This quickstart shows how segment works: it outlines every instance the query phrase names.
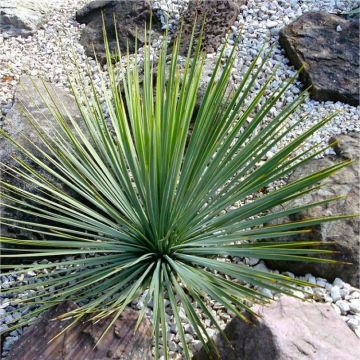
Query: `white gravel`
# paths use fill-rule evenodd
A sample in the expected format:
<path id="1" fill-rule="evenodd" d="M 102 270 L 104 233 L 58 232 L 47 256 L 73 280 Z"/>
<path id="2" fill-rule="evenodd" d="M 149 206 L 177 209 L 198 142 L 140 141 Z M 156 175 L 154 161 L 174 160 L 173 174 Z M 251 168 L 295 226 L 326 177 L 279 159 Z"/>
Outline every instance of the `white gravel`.
<path id="1" fill-rule="evenodd" d="M 249 0 L 246 5 L 242 6 L 243 11 L 234 25 L 236 29 L 242 28 L 242 36 L 240 41 L 237 61 L 235 65 L 236 70 L 234 74 L 235 80 L 240 80 L 245 69 L 264 43 L 269 46 L 275 43 L 274 49 L 270 57 L 269 62 L 255 87 L 259 89 L 265 77 L 271 73 L 277 65 L 279 69 L 269 89 L 268 94 L 276 89 L 278 85 L 285 81 L 295 74 L 295 69 L 291 66 L 278 42 L 278 34 L 280 29 L 294 20 L 304 12 L 316 10 L 323 10 L 335 12 L 339 10 L 343 11 L 352 9 L 358 1 L 273 1 Z M 297 121 L 301 115 L 308 113 L 308 118 L 284 140 L 280 147 L 287 141 L 299 134 L 327 115 L 341 109 L 341 114 L 335 118 L 317 132 L 309 141 L 309 145 L 314 144 L 320 141 L 327 142 L 332 136 L 353 131 L 360 131 L 359 117 L 360 113 L 360 107 L 355 107 L 339 102 L 320 102 L 308 99 L 299 110 L 291 119 L 291 124 Z M 301 83 L 297 82 L 284 94 L 283 99 L 276 104 L 276 110 L 280 109 L 301 91 Z"/>
<path id="2" fill-rule="evenodd" d="M 15 89 L 21 75 L 26 74 L 41 77 L 68 90 L 65 75 L 74 68 L 69 58 L 69 47 L 72 46 L 82 59 L 81 66 L 85 71 L 85 59 L 84 50 L 79 41 L 80 33 L 82 26 L 75 21 L 75 11 L 90 1 L 88 0 L 59 0 L 47 24 L 32 36 L 26 38 L 16 37 L 4 39 L 0 34 L 0 120 L 4 117 L 12 106 Z M 255 91 L 261 86 L 266 75 L 270 74 L 276 65 L 280 68 L 268 93 L 268 94 L 296 72 L 289 63 L 278 43 L 278 33 L 281 28 L 305 12 L 313 10 L 323 10 L 334 12 L 350 10 L 360 4 L 358 0 L 266 0 L 248 0 L 247 5 L 243 5 L 241 13 L 231 29 L 235 35 L 242 28 L 242 37 L 238 48 L 233 77 L 235 83 L 239 82 L 246 69 L 264 43 L 267 47 L 276 43 L 269 62 L 257 83 Z M 354 131 L 360 132 L 360 108 L 337 102 L 320 102 L 308 99 L 298 114 L 309 113 L 310 117 L 289 137 L 293 137 L 335 110 L 341 110 L 341 114 L 319 131 L 309 142 L 315 143 L 320 140 L 326 143 L 331 136 Z M 353 331 L 360 337 L 360 291 L 338 279 L 331 284 L 325 280 L 308 274 L 303 278 L 320 287 L 308 288 L 317 301 L 329 303 L 342 317 Z M 164 1 L 153 1 L 154 9 L 170 16 L 170 26 L 174 26 L 178 20 L 182 11 L 186 8 L 188 0 Z M 14 310 L 15 304 L 13 300 L 1 296 L 0 313 L 1 319 L 0 328 L 12 319 L 7 313 Z M 182 359 L 176 327 L 172 326 L 170 340 L 171 359 Z M 276 108 L 278 110 L 300 92 L 301 84 L 297 81 L 287 92 Z M 3 341 L 3 358 L 15 340 L 21 335 L 23 328 L 10 333 Z M 197 350 L 202 346 L 190 326 L 185 323 L 186 337 L 193 350 Z M 2 279 L 2 289 L 6 289 L 19 281 L 26 281 L 37 276 L 36 273 L 26 274 L 25 279 L 20 279 L 15 276 Z M 213 310 L 223 327 L 232 317 L 221 308 L 212 303 Z M 253 259 L 237 259 L 249 265 L 264 269 L 264 262 Z M 216 333 L 209 321 L 205 322 L 209 332 Z M 93 60 L 89 59 L 91 67 L 95 67 Z M 296 121 L 299 115 L 295 115 L 291 121 Z M 276 298 L 276 294 L 266 293 Z M 12 316 L 21 316 L 19 312 Z M 292 273 L 287 274 L 294 278 Z"/>

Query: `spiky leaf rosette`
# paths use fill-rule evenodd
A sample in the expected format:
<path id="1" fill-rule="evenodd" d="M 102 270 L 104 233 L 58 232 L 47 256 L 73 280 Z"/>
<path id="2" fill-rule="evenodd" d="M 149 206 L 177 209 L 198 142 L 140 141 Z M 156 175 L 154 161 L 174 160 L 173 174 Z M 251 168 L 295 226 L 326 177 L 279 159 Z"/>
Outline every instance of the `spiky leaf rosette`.
<path id="1" fill-rule="evenodd" d="M 313 247 L 314 243 L 264 242 L 306 231 L 310 226 L 342 218 L 338 216 L 267 225 L 284 217 L 326 202 L 318 202 L 274 212 L 270 210 L 314 190 L 322 180 L 345 165 L 341 163 L 309 175 L 260 196 L 258 192 L 324 151 L 320 143 L 309 150 L 301 150 L 304 142 L 333 116 L 327 117 L 289 142 L 264 163 L 260 161 L 268 151 L 275 148 L 301 121 L 291 126 L 287 124 L 290 116 L 306 98 L 305 92 L 286 106 L 275 116 L 270 116 L 271 109 L 292 83 L 295 77 L 282 85 L 270 96 L 264 97 L 273 76 L 272 74 L 253 97 L 254 84 L 268 58 L 259 55 L 252 63 L 235 91 L 229 97 L 227 90 L 234 62 L 236 45 L 228 58 L 223 55 L 225 46 L 218 58 L 199 109 L 194 113 L 205 56 L 201 51 L 200 40 L 193 55 L 190 51 L 181 72 L 178 63 L 179 39 L 174 42 L 170 63 L 166 62 L 168 51 L 167 37 L 160 50 L 157 65 L 152 61 L 148 44 L 144 47 L 143 82 L 139 81 L 139 63 L 127 65 L 121 87 L 105 37 L 107 57 L 106 74 L 99 70 L 107 112 L 106 117 L 94 82 L 87 83 L 80 72 L 73 77 L 70 84 L 84 123 L 79 125 L 70 114 L 45 97 L 54 126 L 51 136 L 42 130 L 38 119 L 24 109 L 43 144 L 23 146 L 4 134 L 29 161 L 17 159 L 17 167 L 6 168 L 6 172 L 18 180 L 36 185 L 38 191 L 34 193 L 3 181 L 5 205 L 20 212 L 38 218 L 34 222 L 10 218 L 1 219 L 5 225 L 26 229 L 45 238 L 41 240 L 2 238 L 3 258 L 21 257 L 25 262 L 14 270 L 14 265 L 1 265 L 12 274 L 21 274 L 31 270 L 55 270 L 54 277 L 39 275 L 36 284 L 18 285 L 2 292 L 11 298 L 27 290 L 32 289 L 30 296 L 19 301 L 19 306 L 40 305 L 24 315 L 14 327 L 28 324 L 37 314 L 67 299 L 75 300 L 81 307 L 63 316 L 73 318 L 75 323 L 85 315 L 95 321 L 110 316 L 113 323 L 133 300 L 145 293 L 143 307 L 139 315 L 139 322 L 144 318 L 148 302 L 153 302 L 153 321 L 155 345 L 155 358 L 159 358 L 159 343 L 161 337 L 167 359 L 168 311 L 172 316 L 182 343 L 185 359 L 190 357 L 180 314 L 180 307 L 207 350 L 216 353 L 216 348 L 206 332 L 203 319 L 208 318 L 221 331 L 220 327 L 207 302 L 208 297 L 242 318 L 242 310 L 250 310 L 244 301 L 263 302 L 269 299 L 258 288 L 289 294 L 304 283 L 279 274 L 262 271 L 243 265 L 221 261 L 223 257 L 250 257 L 262 259 L 306 261 L 329 261 L 316 258 L 317 254 L 327 252 Z M 32 263 L 28 260 L 42 258 L 61 258 L 58 262 Z M 169 300 L 170 306 L 165 312 L 165 298 Z M 70 255 L 79 256 L 74 260 L 67 260 Z M 196 118 L 190 132 L 192 118 Z M 254 194 L 252 201 L 244 201 Z M 155 65 L 157 76 L 153 76 Z"/>

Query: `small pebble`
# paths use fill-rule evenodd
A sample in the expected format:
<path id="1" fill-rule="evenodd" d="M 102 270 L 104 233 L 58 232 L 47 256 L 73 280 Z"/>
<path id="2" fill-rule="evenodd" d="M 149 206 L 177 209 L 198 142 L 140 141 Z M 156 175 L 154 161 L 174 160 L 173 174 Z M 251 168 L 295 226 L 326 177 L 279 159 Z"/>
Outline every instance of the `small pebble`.
<path id="1" fill-rule="evenodd" d="M 355 314 L 359 314 L 360 312 L 360 299 L 351 299 L 349 304 L 350 310 L 351 312 Z"/>
<path id="2" fill-rule="evenodd" d="M 340 288 L 337 286 L 333 286 L 331 289 L 330 294 L 334 302 L 335 302 L 341 299 Z"/>
<path id="3" fill-rule="evenodd" d="M 341 290 L 344 286 L 344 284 L 343 280 L 342 280 L 339 278 L 335 278 L 334 282 L 333 280 L 333 285 L 339 287 Z"/>
<path id="4" fill-rule="evenodd" d="M 339 308 L 340 310 L 342 315 L 346 315 L 350 310 L 350 306 L 349 303 L 343 300 L 339 300 L 335 303 Z"/>

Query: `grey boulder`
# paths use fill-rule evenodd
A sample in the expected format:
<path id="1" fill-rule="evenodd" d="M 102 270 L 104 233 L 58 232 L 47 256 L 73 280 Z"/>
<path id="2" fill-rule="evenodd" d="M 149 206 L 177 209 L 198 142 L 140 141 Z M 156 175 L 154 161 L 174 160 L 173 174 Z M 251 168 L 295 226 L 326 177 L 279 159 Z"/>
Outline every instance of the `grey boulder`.
<path id="1" fill-rule="evenodd" d="M 39 147 L 42 143 L 27 115 L 27 110 L 36 119 L 44 133 L 51 135 L 57 128 L 56 122 L 46 103 L 53 100 L 55 104 L 63 115 L 67 112 L 81 125 L 81 115 L 77 105 L 73 96 L 64 90 L 48 82 L 42 82 L 41 79 L 25 75 L 21 77 L 15 93 L 14 103 L 7 115 L 4 121 L 3 128 L 10 136 L 23 146 L 29 144 L 29 140 Z M 7 163 L 12 161 L 15 149 L 16 148 L 3 138 L 0 138 L 0 157 L 3 162 Z"/>
<path id="2" fill-rule="evenodd" d="M 34 0 L 2 0 L 0 4 L 0 32 L 4 37 L 17 36 L 27 36 L 32 34 L 46 22 L 51 12 L 54 8 L 55 4 L 55 0 L 42 1 L 42 2 Z"/>
<path id="3" fill-rule="evenodd" d="M 354 106 L 359 105 L 359 23 L 358 18 L 348 20 L 335 15 L 321 12 L 310 12 L 304 14 L 280 31 L 279 41 L 292 64 L 297 68 L 304 67 L 300 75 L 305 86 L 311 86 L 310 92 L 313 98 L 320 101 L 340 101 Z"/>
<path id="4" fill-rule="evenodd" d="M 335 173 L 321 183 L 321 188 L 301 198 L 288 202 L 286 208 L 303 205 L 310 202 L 323 200 L 329 197 L 346 194 L 345 198 L 320 206 L 315 207 L 282 220 L 284 222 L 300 220 L 311 217 L 329 216 L 339 214 L 360 214 L 359 198 L 360 194 L 360 134 L 356 133 L 345 135 L 337 136 L 338 143 L 335 147 L 336 156 L 327 156 L 321 159 L 311 160 L 292 174 L 289 181 L 294 181 L 304 176 L 344 160 L 351 159 L 355 162 Z M 300 275 L 308 273 L 331 280 L 338 277 L 358 288 L 360 281 L 359 252 L 360 217 L 358 216 L 346 220 L 329 222 L 313 227 L 311 233 L 285 239 L 285 241 L 304 240 L 327 241 L 333 243 L 328 248 L 337 251 L 332 258 L 341 262 L 336 264 L 277 261 L 266 261 L 270 267 L 285 271 L 290 271 Z"/>
<path id="5" fill-rule="evenodd" d="M 40 79 L 27 76 L 22 76 L 15 93 L 15 100 L 13 106 L 8 113 L 4 121 L 3 128 L 17 143 L 41 157 L 41 154 L 30 144 L 32 143 L 41 148 L 44 149 L 43 143 L 37 132 L 29 120 L 24 109 L 26 108 L 33 116 L 37 120 L 40 127 L 45 134 L 51 136 L 58 127 L 57 123 L 48 107 L 45 103 L 52 97 L 60 112 L 64 115 L 65 119 L 69 120 L 65 113 L 69 114 L 80 126 L 84 132 L 86 130 L 81 115 L 74 98 L 64 90 L 50 83 L 43 83 Z M 11 142 L 4 137 L 0 135 L 0 155 L 2 180 L 22 188 L 32 193 L 36 193 L 37 187 L 33 184 L 17 178 L 11 175 L 7 170 L 6 166 L 12 168 L 19 167 L 14 158 L 19 158 L 31 165 L 31 160 L 27 159 Z M 1 216 L 25 221 L 34 220 L 34 217 L 12 208 L 6 207 L 8 203 L 4 196 L 0 210 Z M 37 238 L 37 235 L 24 230 L 17 229 L 13 227 L 1 224 L 1 235 L 22 238 Z M 52 181 L 57 181 L 50 178 L 48 174 L 35 164 L 32 164 L 40 174 L 46 176 Z M 58 186 L 66 190 L 63 184 L 58 183 Z"/>
<path id="6" fill-rule="evenodd" d="M 305 302 L 293 298 L 282 296 L 279 301 L 274 302 L 267 306 L 258 306 L 253 310 L 261 316 L 248 323 L 238 318 L 233 319 L 224 330 L 232 347 L 219 335 L 216 340 L 222 360 L 326 360 L 330 359 L 345 360 L 357 360 L 360 352 L 360 341 L 336 312 L 333 308 L 326 304 Z M 204 360 L 210 357 L 202 350 L 193 357 L 197 360 Z"/>

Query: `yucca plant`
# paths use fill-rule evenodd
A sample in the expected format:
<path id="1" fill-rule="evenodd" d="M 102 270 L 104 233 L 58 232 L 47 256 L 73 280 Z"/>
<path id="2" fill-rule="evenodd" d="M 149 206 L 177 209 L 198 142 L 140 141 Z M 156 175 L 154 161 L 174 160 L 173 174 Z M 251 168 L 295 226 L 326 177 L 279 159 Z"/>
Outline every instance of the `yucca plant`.
<path id="1" fill-rule="evenodd" d="M 275 115 L 270 117 L 270 111 L 295 80 L 296 76 L 281 86 L 270 96 L 263 98 L 274 75 L 270 76 L 257 93 L 251 97 L 254 84 L 269 55 L 259 54 L 250 65 L 237 89 L 229 96 L 227 90 L 235 58 L 236 44 L 229 56 L 224 56 L 225 44 L 218 58 L 199 109 L 194 114 L 205 55 L 201 50 L 201 39 L 192 54 L 190 49 L 181 73 L 178 65 L 180 36 L 174 42 L 168 64 L 168 34 L 161 45 L 156 66 L 150 54 L 150 38 L 144 48 L 143 81 L 139 80 L 139 66 L 137 61 L 125 67 L 125 74 L 120 87 L 117 68 L 105 37 L 107 64 L 106 74 L 99 70 L 102 81 L 102 95 L 106 100 L 107 116 L 103 111 L 99 95 L 93 82 L 87 83 L 79 71 L 69 82 L 83 120 L 80 125 L 64 110 L 47 101 L 54 125 L 51 137 L 41 129 L 38 119 L 24 109 L 43 144 L 23 146 L 2 132 L 30 162 L 17 158 L 17 167 L 5 167 L 8 175 L 37 186 L 39 192 L 33 193 L 2 180 L 6 206 L 39 219 L 34 222 L 9 218 L 2 218 L 4 224 L 29 231 L 46 239 L 39 240 L 2 238 L 3 258 L 61 258 L 58 262 L 15 265 L 2 265 L 5 274 L 20 274 L 30 270 L 57 269 L 53 278 L 39 276 L 36 285 L 18 285 L 2 292 L 12 297 L 28 289 L 34 289 L 32 295 L 19 301 L 19 306 L 40 305 L 23 316 L 13 327 L 28 324 L 39 313 L 67 299 L 75 300 L 81 307 L 62 316 L 77 321 L 85 316 L 93 321 L 111 317 L 109 328 L 131 302 L 144 293 L 144 305 L 139 314 L 139 324 L 144 317 L 149 301 L 153 304 L 152 319 L 155 343 L 155 358 L 159 358 L 159 343 L 162 337 L 165 357 L 168 358 L 167 337 L 169 324 L 165 311 L 171 312 L 181 340 L 185 359 L 191 358 L 179 313 L 182 306 L 190 324 L 208 352 L 216 354 L 216 347 L 206 332 L 200 313 L 222 331 L 207 302 L 208 297 L 243 319 L 243 310 L 252 311 L 248 303 L 261 303 L 269 300 L 260 288 L 291 295 L 297 287 L 309 284 L 282 275 L 224 261 L 223 257 L 250 257 L 262 259 L 304 261 L 329 261 L 315 256 L 329 252 L 313 247 L 320 242 L 273 242 L 279 238 L 305 232 L 313 225 L 346 217 L 341 215 L 270 225 L 282 218 L 338 198 L 270 212 L 270 210 L 317 189 L 321 180 L 345 166 L 348 162 L 340 163 L 263 194 L 261 190 L 323 152 L 326 147 L 319 144 L 302 151 L 302 145 L 311 135 L 335 115 L 330 116 L 317 123 L 281 148 L 269 160 L 261 162 L 265 154 L 276 147 L 303 119 L 292 125 L 288 124 L 289 117 L 307 97 L 306 91 Z M 66 272 L 68 266 L 76 266 L 76 271 Z M 69 255 L 76 255 L 75 260 L 67 260 Z M 169 308 L 165 309 L 165 299 L 169 300 Z M 123 57 L 118 46 L 117 58 Z M 156 81 L 153 75 L 155 66 L 157 71 Z"/>

